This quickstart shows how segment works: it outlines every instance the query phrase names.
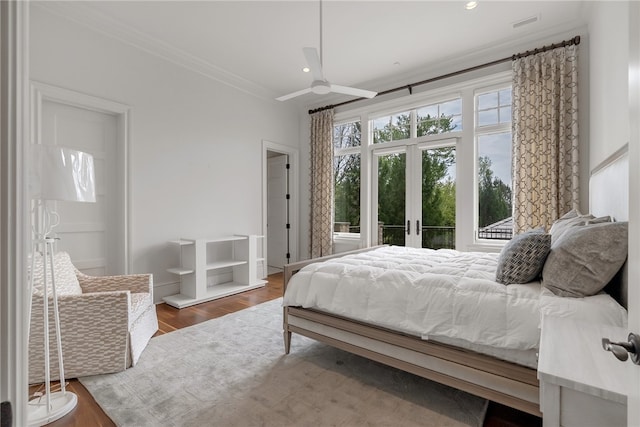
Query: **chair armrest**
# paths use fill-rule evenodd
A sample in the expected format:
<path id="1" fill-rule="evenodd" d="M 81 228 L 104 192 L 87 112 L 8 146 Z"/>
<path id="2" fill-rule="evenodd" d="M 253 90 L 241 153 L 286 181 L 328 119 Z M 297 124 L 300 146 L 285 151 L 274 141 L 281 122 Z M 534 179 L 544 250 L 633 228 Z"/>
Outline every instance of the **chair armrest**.
<path id="1" fill-rule="evenodd" d="M 85 293 L 77 295 L 59 295 L 58 300 L 59 312 L 61 324 L 66 320 L 73 322 L 84 321 L 88 323 L 98 324 L 102 329 L 108 321 L 109 327 L 116 329 L 123 327 L 128 331 L 129 316 L 131 304 L 130 291 L 107 291 L 105 292 Z"/>
<path id="2" fill-rule="evenodd" d="M 152 274 L 135 274 L 107 276 L 89 276 L 76 270 L 76 275 L 80 285 L 84 293 L 118 291 L 129 291 L 133 293 L 152 293 L 153 289 L 153 278 Z"/>
<path id="3" fill-rule="evenodd" d="M 70 378 L 124 370 L 127 366 L 131 298 L 129 291 L 118 291 L 70 295 L 59 295 L 58 300 L 61 333 L 66 377 Z M 39 382 L 44 379 L 44 361 L 43 344 L 44 340 L 43 313 L 43 295 L 34 295 L 32 309 L 29 342 L 29 383 Z M 57 355 L 52 358 L 52 378 L 58 378 Z M 49 308 L 50 326 L 54 320 L 53 313 L 53 299 L 49 297 Z M 50 335 L 50 347 L 55 350 L 55 334 Z"/>
<path id="4" fill-rule="evenodd" d="M 74 349 L 78 352 L 93 352 L 92 357 L 104 357 L 97 354 L 108 349 L 111 354 L 116 354 L 125 358 L 116 357 L 118 364 L 126 364 L 131 305 L 130 291 L 113 291 L 111 292 L 88 293 L 79 295 L 70 295 L 60 296 L 58 300 L 61 329 L 63 340 L 63 348 Z M 93 361 L 92 364 L 101 365 L 112 363 L 104 361 L 100 362 Z"/>

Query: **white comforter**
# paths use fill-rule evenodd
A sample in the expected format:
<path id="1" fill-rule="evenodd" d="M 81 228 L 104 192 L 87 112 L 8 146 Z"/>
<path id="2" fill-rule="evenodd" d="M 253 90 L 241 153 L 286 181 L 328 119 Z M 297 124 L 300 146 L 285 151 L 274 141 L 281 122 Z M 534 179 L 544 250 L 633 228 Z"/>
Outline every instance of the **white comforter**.
<path id="1" fill-rule="evenodd" d="M 313 308 L 429 339 L 441 336 L 465 340 L 477 344 L 510 349 L 533 349 L 538 347 L 540 314 L 539 305 L 541 290 L 540 282 L 506 285 L 494 282 L 498 254 L 409 248 L 390 246 L 359 254 L 350 255 L 307 266 L 294 275 L 289 282 L 284 298 L 284 305 Z"/>

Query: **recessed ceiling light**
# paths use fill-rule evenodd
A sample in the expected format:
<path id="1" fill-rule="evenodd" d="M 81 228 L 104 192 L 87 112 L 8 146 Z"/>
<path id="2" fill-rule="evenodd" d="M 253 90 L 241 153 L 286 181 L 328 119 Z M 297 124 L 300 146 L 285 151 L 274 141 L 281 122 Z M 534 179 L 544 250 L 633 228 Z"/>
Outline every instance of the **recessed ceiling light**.
<path id="1" fill-rule="evenodd" d="M 466 1 L 465 8 L 467 10 L 471 10 L 477 7 L 478 3 L 477 1 L 468 1 L 467 3 Z"/>
<path id="2" fill-rule="evenodd" d="M 303 66 L 302 71 L 306 73 L 310 72 L 310 68 L 308 67 L 304 67 Z"/>

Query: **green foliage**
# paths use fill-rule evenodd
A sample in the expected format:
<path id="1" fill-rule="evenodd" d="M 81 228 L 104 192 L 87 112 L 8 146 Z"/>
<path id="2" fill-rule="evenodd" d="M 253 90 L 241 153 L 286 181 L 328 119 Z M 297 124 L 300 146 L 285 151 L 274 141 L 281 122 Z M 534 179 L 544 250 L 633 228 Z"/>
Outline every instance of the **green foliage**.
<path id="1" fill-rule="evenodd" d="M 406 194 L 406 153 L 399 153 L 379 157 L 378 164 L 378 221 L 388 225 L 400 225 L 404 224 L 405 218 Z"/>
<path id="2" fill-rule="evenodd" d="M 455 147 L 447 147 L 423 151 L 422 159 L 422 226 L 455 226 L 455 185 L 448 173 L 450 167 L 455 165 Z"/>
<path id="3" fill-rule="evenodd" d="M 353 225 L 360 225 L 360 168 L 361 162 L 360 155 L 354 154 L 334 158 L 334 173 L 335 191 L 334 195 L 335 217 L 335 222 L 347 222 Z"/>
<path id="4" fill-rule="evenodd" d="M 512 216 L 512 192 L 511 187 L 495 176 L 491 168 L 492 162 L 487 156 L 479 158 L 479 227 L 483 227 Z"/>
<path id="5" fill-rule="evenodd" d="M 422 155 L 422 226 L 455 227 L 456 213 L 456 185 L 449 173 L 450 169 L 455 166 L 455 147 L 447 147 L 425 150 Z M 405 222 L 406 190 L 406 153 L 383 155 L 378 158 L 378 220 L 388 226 L 398 226 L 398 236 L 392 239 L 403 239 L 400 235 Z M 335 221 L 340 222 L 348 222 L 352 225 L 360 225 L 360 156 L 355 154 L 335 158 Z M 479 160 L 479 206 L 480 228 L 511 216 L 512 204 L 510 187 L 494 175 L 491 166 L 491 159 L 482 156 Z M 375 142 L 383 142 L 409 138 L 410 117 L 408 113 L 394 116 L 395 122 L 390 122 L 374 132 Z M 451 119 L 444 116 L 432 118 L 427 115 L 418 122 L 418 135 L 439 134 L 455 129 Z M 334 139 L 337 148 L 360 146 L 360 123 L 351 123 L 337 128 Z"/>

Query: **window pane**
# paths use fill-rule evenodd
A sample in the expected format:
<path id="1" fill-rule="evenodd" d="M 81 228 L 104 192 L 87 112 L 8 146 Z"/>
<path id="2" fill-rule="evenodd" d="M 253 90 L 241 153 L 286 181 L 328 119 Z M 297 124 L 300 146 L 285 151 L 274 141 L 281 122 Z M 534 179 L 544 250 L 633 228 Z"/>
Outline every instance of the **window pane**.
<path id="1" fill-rule="evenodd" d="M 334 156 L 334 215 L 335 219 L 334 228 L 334 232 L 355 233 L 360 233 L 360 154 L 350 154 L 352 155 Z"/>
<path id="2" fill-rule="evenodd" d="M 334 133 L 333 137 L 334 147 L 337 151 L 337 149 L 360 146 L 361 142 L 361 128 L 359 120 L 358 122 L 354 122 L 342 124 L 334 126 Z"/>
<path id="3" fill-rule="evenodd" d="M 478 238 L 485 239 L 510 239 L 512 235 L 512 190 L 511 167 L 511 132 L 478 136 L 477 146 L 478 150 L 478 223 L 479 229 Z"/>
<path id="4" fill-rule="evenodd" d="M 401 246 L 405 246 L 405 231 L 406 185 L 406 153 L 393 153 L 395 154 L 382 155 L 378 157 L 378 233 L 377 240 L 378 244 L 388 244 Z"/>
<path id="5" fill-rule="evenodd" d="M 459 98 L 447 102 L 425 106 L 416 110 L 417 120 L 417 137 L 426 135 L 439 134 L 454 131 L 458 131 L 462 130 L 462 100 Z"/>
<path id="6" fill-rule="evenodd" d="M 462 115 L 462 101 L 460 98 L 455 100 L 450 101 L 440 104 L 440 114 L 445 116 L 458 115 Z"/>
<path id="7" fill-rule="evenodd" d="M 484 126 L 498 123 L 498 109 L 492 109 L 484 111 L 478 111 L 478 126 Z"/>
<path id="8" fill-rule="evenodd" d="M 503 107 L 499 109 L 500 123 L 507 123 L 511 122 L 511 107 L 509 106 L 507 107 Z"/>
<path id="9" fill-rule="evenodd" d="M 501 106 L 510 105 L 511 105 L 512 101 L 511 102 L 512 97 L 512 93 L 511 88 L 507 88 L 509 89 L 504 89 L 499 92 L 499 101 Z"/>
<path id="10" fill-rule="evenodd" d="M 484 126 L 511 123 L 511 88 L 501 89 L 503 90 L 477 95 L 477 115 L 478 119 L 477 126 Z"/>
<path id="11" fill-rule="evenodd" d="M 478 109 L 481 110 L 491 108 L 496 108 L 498 105 L 498 92 L 492 92 L 490 93 L 482 94 L 478 96 Z"/>
<path id="12" fill-rule="evenodd" d="M 372 124 L 374 144 L 377 143 L 388 142 L 396 140 L 406 139 L 410 137 L 410 112 L 405 112 L 372 120 Z"/>
<path id="13" fill-rule="evenodd" d="M 462 130 L 462 116 L 453 116 L 451 120 L 451 129 L 454 130 Z"/>
<path id="14" fill-rule="evenodd" d="M 456 198 L 455 193 L 455 146 L 425 150 L 422 153 L 422 209 L 421 232 L 422 247 L 436 249 L 443 248 L 454 249 L 455 245 Z"/>
<path id="15" fill-rule="evenodd" d="M 436 104 L 437 105 L 432 105 L 424 107 L 421 108 L 417 110 L 417 120 L 420 121 L 427 119 L 432 119 L 437 117 L 438 115 L 438 105 Z"/>

